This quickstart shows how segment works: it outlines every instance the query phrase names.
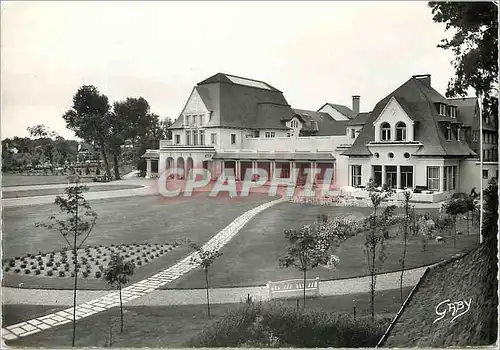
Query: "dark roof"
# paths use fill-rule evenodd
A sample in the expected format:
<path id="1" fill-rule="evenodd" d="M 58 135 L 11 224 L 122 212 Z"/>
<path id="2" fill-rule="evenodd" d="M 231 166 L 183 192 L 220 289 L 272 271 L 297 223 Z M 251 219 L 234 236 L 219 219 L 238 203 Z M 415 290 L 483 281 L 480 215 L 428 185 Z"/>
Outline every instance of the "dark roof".
<path id="1" fill-rule="evenodd" d="M 194 89 L 198 92 L 206 106 L 211 112 L 211 117 L 207 127 L 224 127 L 258 129 L 288 129 L 280 119 L 295 114 L 281 92 L 270 85 L 260 81 L 219 73 L 199 83 Z M 181 115 L 170 128 L 177 128 L 182 127 Z"/>
<path id="2" fill-rule="evenodd" d="M 142 158 L 146 158 L 159 159 L 159 152 L 154 150 L 148 150 L 140 157 Z"/>
<path id="3" fill-rule="evenodd" d="M 230 159 L 253 160 L 320 160 L 329 160 L 333 161 L 335 158 L 332 153 L 328 152 L 218 152 L 212 157 L 215 159 Z"/>
<path id="4" fill-rule="evenodd" d="M 371 113 L 372 112 L 361 112 L 354 118 L 350 120 L 347 124 L 349 126 L 351 126 L 364 125 L 369 117 Z"/>
<path id="5" fill-rule="evenodd" d="M 417 151 L 416 155 L 441 156 L 470 156 L 475 154 L 465 142 L 457 141 L 453 134 L 453 140 L 446 140 L 444 132 L 439 124 L 440 118 L 435 103 L 447 103 L 447 100 L 432 88 L 428 86 L 418 79 L 412 77 L 402 85 L 378 102 L 367 120 L 362 130 L 350 149 L 343 153 L 344 155 L 353 156 L 367 156 L 372 155 L 366 145 L 370 142 L 374 140 L 374 127 L 373 122 L 376 120 L 392 97 L 394 97 L 411 119 L 415 121 L 415 140 L 419 141 L 424 145 Z"/>
<path id="6" fill-rule="evenodd" d="M 344 105 L 335 104 L 331 103 L 325 103 L 322 107 L 318 109 L 318 111 L 322 109 L 324 106 L 328 105 L 335 109 L 340 113 L 347 117 L 347 118 L 352 119 L 356 117 L 356 113 L 354 112 L 348 107 Z"/>
<path id="7" fill-rule="evenodd" d="M 413 290 L 384 336 L 377 346 L 386 347 L 411 348 L 483 346 L 493 344 L 496 340 L 498 330 L 497 325 L 498 286 L 497 277 L 497 246 L 490 241 L 486 241 L 477 248 L 462 257 L 449 261 L 428 269 Z M 470 310 L 451 323 L 453 316 L 451 312 L 447 312 L 442 319 L 434 322 L 440 316 L 436 314 L 436 307 L 442 302 L 448 300 L 452 302 L 465 301 L 470 302 Z M 449 308 L 445 305 L 440 307 L 439 311 Z M 463 312 L 468 307 L 464 305 Z"/>
<path id="8" fill-rule="evenodd" d="M 337 121 L 331 116 L 327 113 L 300 109 L 293 109 L 296 115 L 300 117 L 304 122 L 303 130 L 306 131 L 312 132 L 314 136 L 337 136 L 346 134 L 346 126 L 349 121 Z"/>
<path id="9" fill-rule="evenodd" d="M 477 97 L 467 97 L 463 98 L 459 97 L 457 98 L 450 98 L 449 103 L 457 107 L 458 116 L 456 117 L 464 124 L 462 125 L 471 127 L 474 123 L 477 101 Z"/>

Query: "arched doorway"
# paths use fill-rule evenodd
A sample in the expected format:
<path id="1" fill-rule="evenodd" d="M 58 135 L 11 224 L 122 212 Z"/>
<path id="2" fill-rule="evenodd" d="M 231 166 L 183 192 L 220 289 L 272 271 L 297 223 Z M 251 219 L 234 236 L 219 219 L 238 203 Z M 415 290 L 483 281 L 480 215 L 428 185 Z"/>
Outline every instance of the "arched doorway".
<path id="1" fill-rule="evenodd" d="M 182 157 L 178 157 L 177 160 L 177 166 L 178 170 L 183 169 L 184 171 L 184 159 Z M 184 176 L 177 175 L 177 178 L 180 179 L 184 178 Z"/>
<path id="2" fill-rule="evenodd" d="M 188 179 L 192 179 L 193 174 L 191 170 L 193 169 L 193 159 L 190 157 L 188 157 L 186 163 L 186 169 L 185 178 Z"/>
<path id="3" fill-rule="evenodd" d="M 166 166 L 165 170 L 166 170 L 170 169 L 174 167 L 174 159 L 172 157 L 168 157 L 166 161 L 165 168 Z"/>

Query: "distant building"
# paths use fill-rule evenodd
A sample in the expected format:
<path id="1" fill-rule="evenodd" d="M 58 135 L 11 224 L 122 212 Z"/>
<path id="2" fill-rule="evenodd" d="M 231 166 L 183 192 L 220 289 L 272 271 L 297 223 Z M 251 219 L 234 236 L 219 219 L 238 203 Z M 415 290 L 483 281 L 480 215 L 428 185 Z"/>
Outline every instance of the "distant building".
<path id="1" fill-rule="evenodd" d="M 265 169 L 272 178 L 289 179 L 292 183 L 305 176 L 305 169 L 319 169 L 319 173 L 312 181 L 320 184 L 327 169 L 333 170 L 337 188 L 348 186 L 358 188 L 356 196 L 362 197 L 368 194 L 362 189 L 372 177 L 378 184 L 387 183 L 399 191 L 408 188 L 415 190 L 423 201 L 441 201 L 454 192 L 468 192 L 474 187 L 479 188 L 478 145 L 473 135 L 479 132 L 477 102 L 475 98 L 460 99 L 447 99 L 431 87 L 431 75 L 414 76 L 379 102 L 371 112 L 360 112 L 360 96 L 353 96 L 352 108 L 327 102 L 316 111 L 292 108 L 281 91 L 265 82 L 219 73 L 197 84 L 193 89 L 177 120 L 171 126 L 173 140 L 161 140 L 159 150 L 148 150 L 144 156 L 148 161 L 147 176 L 151 175 L 151 160 L 157 160 L 159 171 L 174 167 L 190 170 L 194 167 L 209 169 L 214 180 L 224 172 L 234 173 L 237 179 L 244 179 L 247 171 L 257 168 Z M 495 163 L 498 137 L 488 122 L 483 128 L 488 143 L 485 152 L 484 182 L 495 176 L 499 166 Z M 295 179 L 294 170 L 298 171 Z"/>

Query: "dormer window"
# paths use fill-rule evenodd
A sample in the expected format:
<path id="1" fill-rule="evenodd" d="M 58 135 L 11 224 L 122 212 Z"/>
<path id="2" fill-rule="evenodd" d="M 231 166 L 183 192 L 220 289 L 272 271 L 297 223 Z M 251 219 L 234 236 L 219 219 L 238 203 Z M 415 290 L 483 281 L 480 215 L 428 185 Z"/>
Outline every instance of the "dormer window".
<path id="1" fill-rule="evenodd" d="M 449 106 L 449 116 L 452 118 L 456 118 L 456 107 L 454 106 Z"/>
<path id="2" fill-rule="evenodd" d="M 445 104 L 439 103 L 438 106 L 438 111 L 439 115 L 444 116 L 446 116 L 447 115 L 446 110 L 447 109 Z"/>
<path id="3" fill-rule="evenodd" d="M 452 131 L 451 130 L 451 125 L 448 123 L 446 127 L 446 140 L 451 140 Z"/>
<path id="4" fill-rule="evenodd" d="M 390 141 L 391 139 L 391 128 L 389 123 L 386 122 L 381 125 L 381 140 L 384 141 Z"/>
<path id="5" fill-rule="evenodd" d="M 191 122 L 191 116 L 187 115 L 186 117 L 185 115 L 185 124 L 186 126 L 190 126 Z"/>
<path id="6" fill-rule="evenodd" d="M 406 141 L 407 139 L 407 133 L 406 124 L 403 122 L 398 122 L 396 125 L 396 140 L 399 141 Z"/>
<path id="7" fill-rule="evenodd" d="M 294 128 L 298 128 L 298 121 L 296 120 L 292 120 L 291 123 L 291 127 Z"/>

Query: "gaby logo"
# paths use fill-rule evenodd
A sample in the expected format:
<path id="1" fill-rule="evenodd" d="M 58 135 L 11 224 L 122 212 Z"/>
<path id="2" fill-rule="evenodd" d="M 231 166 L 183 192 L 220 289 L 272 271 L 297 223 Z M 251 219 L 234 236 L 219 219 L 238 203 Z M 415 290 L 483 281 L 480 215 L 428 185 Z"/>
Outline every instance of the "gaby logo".
<path id="1" fill-rule="evenodd" d="M 450 323 L 452 323 L 459 317 L 463 315 L 469 311 L 471 306 L 472 298 L 470 298 L 469 301 L 465 300 L 452 302 L 448 299 L 441 302 L 437 305 L 435 309 L 436 315 L 440 316 L 434 320 L 433 324 L 445 317 L 447 313 L 451 313 L 452 318 Z"/>
<path id="2" fill-rule="evenodd" d="M 295 168 L 289 178 L 272 178 L 265 169 L 258 168 L 247 172 L 243 180 L 236 180 L 233 169 L 227 169 L 216 178 L 212 176 L 211 172 L 207 169 L 201 168 L 193 168 L 186 171 L 182 168 L 171 168 L 163 172 L 158 179 L 158 191 L 163 197 L 191 196 L 194 191 L 198 191 L 209 192 L 209 196 L 213 197 L 221 193 L 228 193 L 230 197 L 244 197 L 248 196 L 250 192 L 260 188 L 267 190 L 269 196 L 275 196 L 279 194 L 290 196 L 299 194 L 303 196 L 317 196 L 322 197 L 335 195 L 333 181 L 333 169 L 328 169 L 322 174 L 320 183 L 317 184 L 319 169 L 304 169 L 300 172 Z"/>

